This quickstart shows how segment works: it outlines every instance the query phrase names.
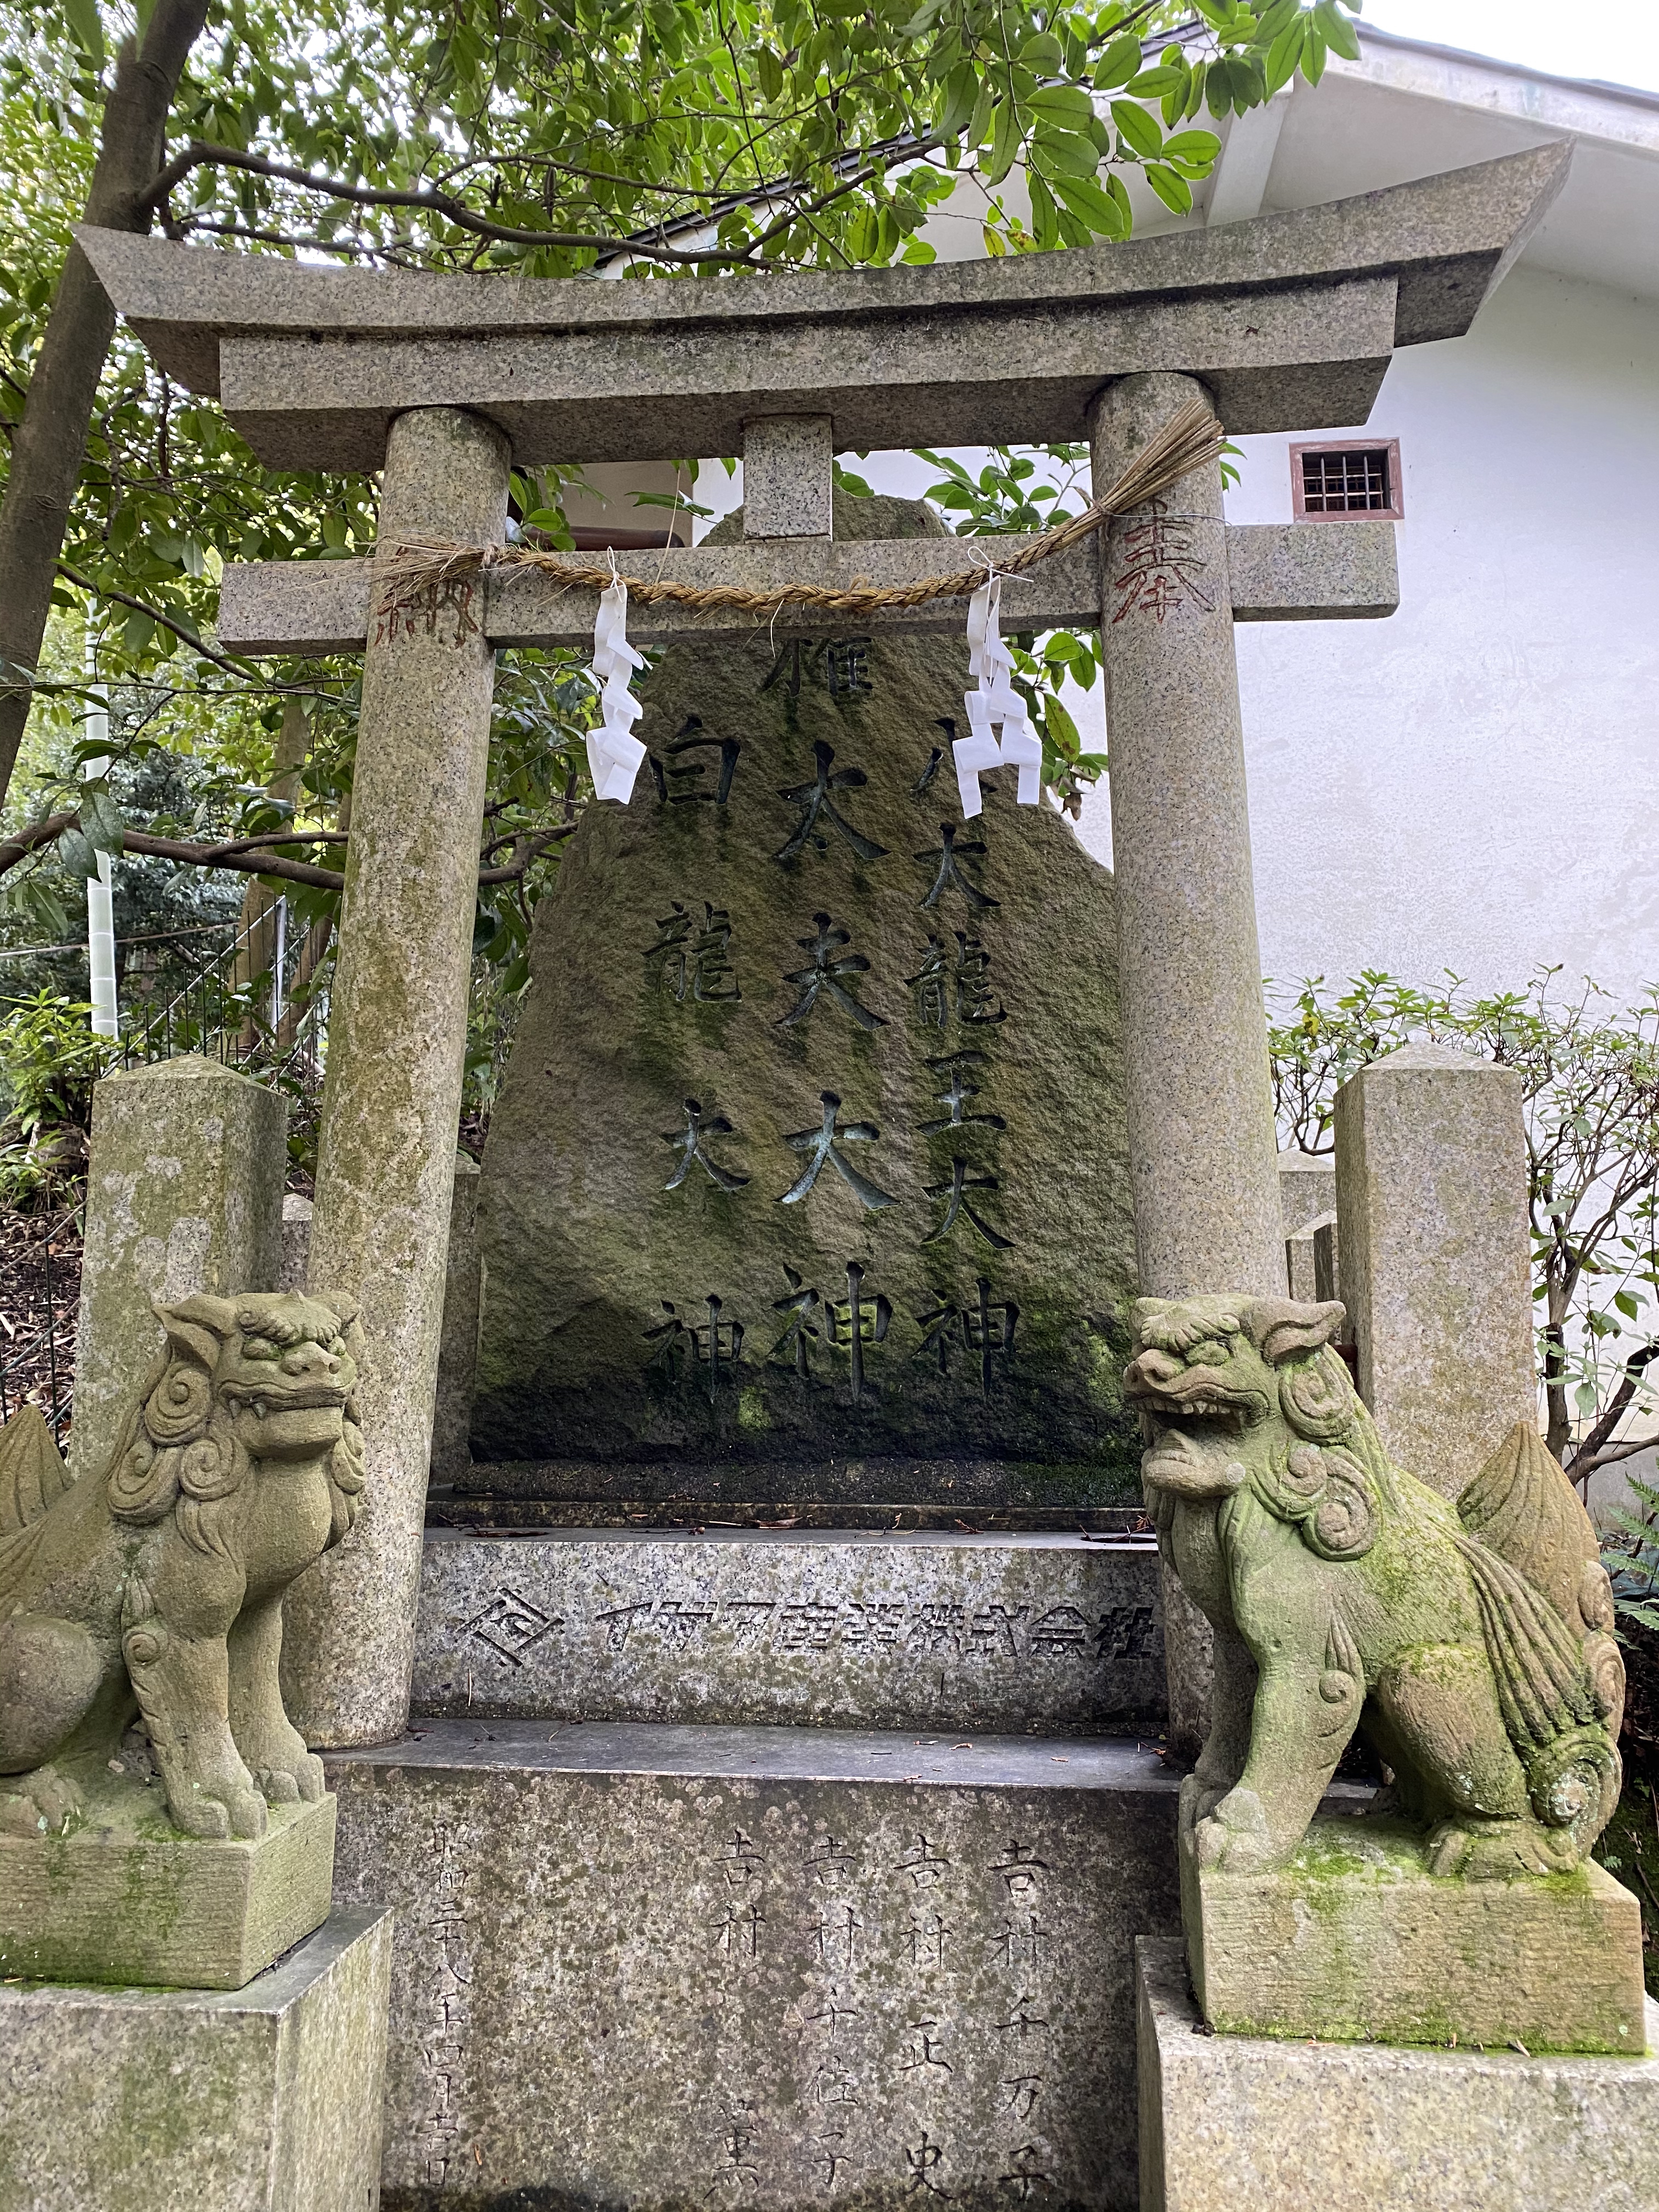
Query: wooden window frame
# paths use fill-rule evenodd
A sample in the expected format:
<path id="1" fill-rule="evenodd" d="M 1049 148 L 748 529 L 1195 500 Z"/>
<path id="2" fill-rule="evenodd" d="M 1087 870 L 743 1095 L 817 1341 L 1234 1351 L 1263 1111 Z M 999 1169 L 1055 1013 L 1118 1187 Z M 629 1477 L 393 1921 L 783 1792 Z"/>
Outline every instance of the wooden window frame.
<path id="1" fill-rule="evenodd" d="M 1404 520 L 1403 489 L 1398 439 L 1349 438 L 1339 440 L 1292 443 L 1289 448 L 1294 521 L 1316 524 L 1364 518 L 1400 521 Z M 1386 453 L 1390 502 L 1386 507 L 1376 507 L 1308 511 L 1305 503 L 1305 482 L 1301 457 L 1309 453 L 1346 453 L 1381 450 Z"/>

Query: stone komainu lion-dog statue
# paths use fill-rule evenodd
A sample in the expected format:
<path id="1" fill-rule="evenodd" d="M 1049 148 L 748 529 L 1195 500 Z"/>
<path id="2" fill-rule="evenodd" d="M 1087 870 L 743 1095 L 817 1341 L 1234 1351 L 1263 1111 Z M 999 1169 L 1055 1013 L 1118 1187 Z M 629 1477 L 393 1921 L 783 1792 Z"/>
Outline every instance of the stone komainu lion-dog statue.
<path id="1" fill-rule="evenodd" d="M 200 1295 L 158 1310 L 167 1344 L 125 1423 L 107 1473 L 71 1482 L 42 1421 L 30 1410 L 9 1425 L 0 1456 L 0 1830 L 28 1835 L 59 1830 L 80 1808 L 83 1784 L 114 1758 L 126 1727 L 141 1712 L 173 1821 L 193 1838 L 256 1838 L 266 1829 L 266 1802 L 317 1801 L 323 1793 L 323 1769 L 286 1717 L 278 1685 L 282 1600 L 288 1585 L 353 1525 L 362 1486 L 362 1443 L 351 1404 L 361 1342 L 355 1304 L 287 1293 L 256 1293 L 228 1299 Z"/>
<path id="2" fill-rule="evenodd" d="M 1453 1506 L 1390 1460 L 1333 1343 L 1344 1307 L 1222 1296 L 1137 1302 L 1135 1347 L 1124 1386 L 1149 1429 L 1143 1480 L 1163 1547 L 1188 1593 L 1218 1630 L 1214 1724 L 1182 1805 L 1200 1866 L 1265 1871 L 1291 1857 L 1357 1726 L 1394 1778 L 1384 1807 L 1422 1825 L 1431 1871 L 1487 1878 L 1571 1871 L 1589 1851 L 1617 1802 L 1625 1673 L 1613 1632 L 1613 1597 L 1587 1516 L 1560 1468 L 1533 1429 L 1521 1424 Z M 1247 1668 L 1225 1664 L 1235 1633 L 1257 1663 L 1253 1705 Z"/>

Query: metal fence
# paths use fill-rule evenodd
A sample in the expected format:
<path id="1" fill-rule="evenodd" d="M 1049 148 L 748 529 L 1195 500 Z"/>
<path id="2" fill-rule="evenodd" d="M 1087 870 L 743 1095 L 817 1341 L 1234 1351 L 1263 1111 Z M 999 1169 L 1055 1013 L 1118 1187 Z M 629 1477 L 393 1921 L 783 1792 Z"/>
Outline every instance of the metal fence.
<path id="1" fill-rule="evenodd" d="M 113 1064 L 132 1069 L 191 1052 L 217 1060 L 287 1093 L 294 1116 L 316 1115 L 327 1048 L 330 965 L 308 931 L 294 927 L 289 900 L 280 898 L 251 925 L 236 927 L 228 945 L 199 968 L 179 990 L 156 1006 L 131 998 L 122 1010 L 123 1035 L 113 1048 Z M 29 1277 L 28 1289 L 13 1302 L 25 1309 L 15 1317 L 0 1308 L 0 1424 L 29 1401 L 37 1405 L 60 1441 L 71 1422 L 79 1287 L 78 1250 L 83 1223 L 72 1210 L 46 1218 L 44 1236 L 18 1241 L 15 1262 Z M 27 1255 L 39 1247 L 39 1284 Z"/>
<path id="2" fill-rule="evenodd" d="M 153 1010 L 128 1002 L 118 1051 L 120 1065 L 131 1068 L 188 1053 L 199 1054 L 311 1097 L 320 1089 L 327 1039 L 329 969 L 312 951 L 308 932 L 291 927 L 289 902 L 280 896 L 264 914 L 236 932 L 224 950 L 200 968 L 177 994 Z"/>

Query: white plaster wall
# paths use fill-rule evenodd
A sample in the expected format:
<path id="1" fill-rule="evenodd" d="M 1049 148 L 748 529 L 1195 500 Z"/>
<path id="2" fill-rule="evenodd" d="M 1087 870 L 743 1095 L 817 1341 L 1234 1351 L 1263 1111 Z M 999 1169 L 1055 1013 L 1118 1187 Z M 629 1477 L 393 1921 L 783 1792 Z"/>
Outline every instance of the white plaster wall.
<path id="1" fill-rule="evenodd" d="M 1522 983 L 1536 963 L 1559 962 L 1628 998 L 1659 978 L 1659 304 L 1523 268 L 1512 272 L 1463 340 L 1403 350 L 1392 363 L 1367 434 L 1401 439 L 1407 517 L 1398 530 L 1402 606 L 1388 622 L 1242 626 L 1237 633 L 1263 963 L 1274 979 L 1347 975 L 1369 964 L 1426 983 L 1449 967 L 1481 988 Z M 1287 437 L 1252 438 L 1229 516 L 1237 521 L 1287 520 L 1291 511 Z"/>

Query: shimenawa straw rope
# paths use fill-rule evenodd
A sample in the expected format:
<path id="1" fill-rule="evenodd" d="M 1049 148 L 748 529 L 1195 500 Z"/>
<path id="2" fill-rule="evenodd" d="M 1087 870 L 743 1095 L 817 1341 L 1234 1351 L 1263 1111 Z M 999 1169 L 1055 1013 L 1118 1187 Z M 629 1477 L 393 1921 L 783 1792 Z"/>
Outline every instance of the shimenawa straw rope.
<path id="1" fill-rule="evenodd" d="M 520 544 L 461 546 L 416 537 L 382 548 L 377 557 L 378 616 L 385 617 L 410 608 L 428 592 L 458 579 L 515 568 L 539 569 L 568 586 L 602 591 L 620 580 L 640 605 L 671 603 L 695 610 L 734 610 L 766 617 L 791 604 L 837 614 L 860 614 L 970 595 L 988 580 L 989 557 L 975 567 L 902 586 L 878 587 L 856 582 L 843 588 L 800 582 L 761 590 L 731 585 L 697 586 L 673 580 L 618 579 L 613 556 L 609 567 L 574 564 L 569 556 Z M 1107 492 L 1079 514 L 1036 538 L 1011 556 L 996 559 L 995 573 L 1005 577 L 1018 575 L 1098 531 L 1111 517 L 1145 504 L 1200 467 L 1218 459 L 1226 434 L 1204 402 L 1189 400 L 1144 447 Z"/>

